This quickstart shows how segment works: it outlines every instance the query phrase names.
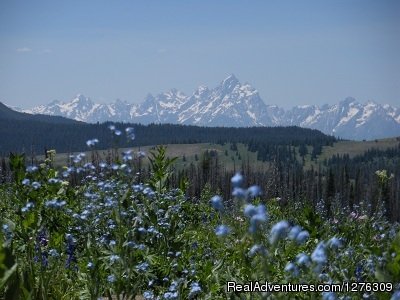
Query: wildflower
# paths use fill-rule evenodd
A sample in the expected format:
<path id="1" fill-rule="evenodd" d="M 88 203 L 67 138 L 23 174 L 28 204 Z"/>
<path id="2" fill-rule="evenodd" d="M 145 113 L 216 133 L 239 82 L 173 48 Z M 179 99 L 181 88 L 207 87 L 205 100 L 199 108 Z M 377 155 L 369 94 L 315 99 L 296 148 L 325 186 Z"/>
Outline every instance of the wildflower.
<path id="1" fill-rule="evenodd" d="M 300 245 L 305 243 L 309 238 L 310 234 L 306 230 L 302 230 L 297 236 L 296 238 L 296 242 Z"/>
<path id="2" fill-rule="evenodd" d="M 400 300 L 400 290 L 398 290 L 394 292 L 390 299 L 391 300 Z"/>
<path id="3" fill-rule="evenodd" d="M 149 264 L 146 262 L 142 262 L 144 263 L 141 263 L 136 266 L 136 270 L 140 272 L 146 272 L 149 267 Z"/>
<path id="4" fill-rule="evenodd" d="M 286 237 L 287 231 L 289 227 L 289 225 L 287 221 L 281 221 L 277 223 L 271 228 L 270 236 L 270 240 L 269 238 L 271 244 L 275 244 L 279 239 L 282 239 Z"/>
<path id="5" fill-rule="evenodd" d="M 259 225 L 267 221 L 267 217 L 266 210 L 264 205 L 260 204 L 255 208 L 255 212 L 251 217 L 250 222 L 250 226 L 249 230 L 251 233 L 255 233 Z"/>
<path id="6" fill-rule="evenodd" d="M 215 209 L 219 211 L 223 211 L 223 204 L 222 199 L 221 197 L 216 195 L 211 198 L 211 204 L 213 207 Z"/>
<path id="7" fill-rule="evenodd" d="M 337 250 L 337 249 L 342 247 L 342 244 L 341 240 L 335 237 L 331 238 L 327 243 L 329 248 L 336 250 Z"/>
<path id="8" fill-rule="evenodd" d="M 224 225 L 219 225 L 215 230 L 215 234 L 218 236 L 224 236 L 228 234 L 229 234 L 230 230 L 230 228 L 228 226 Z"/>
<path id="9" fill-rule="evenodd" d="M 363 268 L 362 264 L 358 263 L 355 270 L 355 274 L 357 281 L 360 281 L 358 282 L 362 281 Z"/>
<path id="10" fill-rule="evenodd" d="M 138 227 L 138 232 L 141 234 L 146 234 L 147 232 L 147 230 L 145 228 L 141 227 L 139 229 Z"/>
<path id="11" fill-rule="evenodd" d="M 291 240 L 295 240 L 300 232 L 301 232 L 302 228 L 300 226 L 296 225 L 297 226 L 293 226 L 290 230 L 288 234 L 288 238 Z"/>
<path id="12" fill-rule="evenodd" d="M 149 197 L 150 198 L 154 197 L 155 195 L 154 191 L 149 187 L 146 187 L 145 189 L 144 187 L 143 194 Z"/>
<path id="13" fill-rule="evenodd" d="M 123 154 L 123 161 L 126 162 L 132 160 L 133 160 L 133 156 L 131 155 L 132 151 L 133 150 L 127 150 L 129 151 L 124 151 Z"/>
<path id="14" fill-rule="evenodd" d="M 125 128 L 126 135 L 127 134 L 129 134 L 133 132 L 134 130 L 134 128 L 130 127 L 129 127 Z"/>
<path id="15" fill-rule="evenodd" d="M 22 185 L 27 185 L 25 186 L 30 185 L 30 180 L 26 178 L 22 180 Z"/>
<path id="16" fill-rule="evenodd" d="M 51 184 L 55 184 L 60 182 L 60 180 L 56 178 L 50 178 L 49 180 L 48 178 L 48 183 Z"/>
<path id="17" fill-rule="evenodd" d="M 290 276 L 295 277 L 297 277 L 299 273 L 299 271 L 297 267 L 294 263 L 291 262 L 287 264 L 284 270 L 286 272 L 290 274 Z"/>
<path id="18" fill-rule="evenodd" d="M 26 168 L 26 172 L 30 173 L 34 173 L 35 172 L 39 169 L 38 168 L 37 166 L 29 166 Z"/>
<path id="19" fill-rule="evenodd" d="M 59 254 L 56 249 L 50 249 L 49 251 L 49 255 L 56 258 L 59 257 Z"/>
<path id="20" fill-rule="evenodd" d="M 66 201 L 64 200 L 53 199 L 45 202 L 45 206 L 51 208 L 59 209 L 66 205 Z"/>
<path id="21" fill-rule="evenodd" d="M 255 185 L 252 186 L 251 186 L 247 189 L 247 193 L 246 193 L 248 197 L 248 198 L 253 199 L 260 196 L 262 193 L 261 188 L 259 186 Z"/>
<path id="22" fill-rule="evenodd" d="M 131 140 L 134 140 L 135 139 L 134 128 L 130 127 L 127 127 L 125 130 L 126 133 L 128 138 Z"/>
<path id="23" fill-rule="evenodd" d="M 113 263 L 121 258 L 117 255 L 111 255 L 110 258 L 109 257 L 111 263 Z"/>
<path id="24" fill-rule="evenodd" d="M 320 265 L 324 264 L 327 262 L 327 258 L 325 250 L 325 244 L 323 241 L 319 243 L 313 252 L 311 256 L 312 261 Z"/>
<path id="25" fill-rule="evenodd" d="M 163 298 L 164 299 L 169 300 L 173 300 L 178 299 L 178 292 L 176 291 L 174 292 L 168 292 L 164 293 Z"/>
<path id="26" fill-rule="evenodd" d="M 144 299 L 146 300 L 150 300 L 154 299 L 154 295 L 152 291 L 145 291 L 143 294 Z"/>
<path id="27" fill-rule="evenodd" d="M 30 209 L 34 207 L 34 204 L 32 202 L 28 202 L 21 210 L 21 212 L 22 212 L 24 213 L 29 211 Z"/>
<path id="28" fill-rule="evenodd" d="M 245 216 L 249 217 L 250 218 L 257 213 L 257 209 L 256 206 L 255 206 L 251 204 L 247 204 L 244 209 L 244 212 Z"/>
<path id="29" fill-rule="evenodd" d="M 36 190 L 40 188 L 41 186 L 41 184 L 39 182 L 35 181 L 33 183 L 32 181 L 32 186 L 34 190 Z"/>
<path id="30" fill-rule="evenodd" d="M 5 237 L 7 245 L 9 243 L 10 243 L 13 237 L 13 234 L 9 225 L 7 224 L 3 224 L 2 227 L 2 231 Z"/>
<path id="31" fill-rule="evenodd" d="M 94 267 L 94 263 L 92 262 L 88 262 L 87 267 L 89 269 L 93 269 Z"/>
<path id="32" fill-rule="evenodd" d="M 240 173 L 236 173 L 231 179 L 231 184 L 232 182 L 233 187 L 241 187 L 243 183 L 243 177 Z"/>
<path id="33" fill-rule="evenodd" d="M 115 130 L 114 133 L 116 136 L 119 136 L 123 133 L 119 130 Z"/>
<path id="34" fill-rule="evenodd" d="M 309 266 L 311 262 L 309 256 L 304 253 L 301 253 L 296 256 L 296 263 L 300 266 Z"/>
<path id="35" fill-rule="evenodd" d="M 188 297 L 189 295 L 189 299 L 192 299 L 193 298 L 200 293 L 201 293 L 202 290 L 198 282 L 193 282 L 191 285 L 190 291 Z"/>
<path id="36" fill-rule="evenodd" d="M 100 141 L 96 138 L 94 139 L 93 139 L 86 141 L 87 146 L 89 147 L 93 147 Z"/>
<path id="37" fill-rule="evenodd" d="M 243 189 L 239 187 L 234 187 L 232 192 L 232 196 L 239 199 L 245 199 L 246 197 L 246 191 Z"/>
<path id="38" fill-rule="evenodd" d="M 68 268 L 70 267 L 72 262 L 76 262 L 76 259 L 74 255 L 76 241 L 72 234 L 66 234 L 67 246 L 66 252 L 67 254 L 66 268 Z"/>
<path id="39" fill-rule="evenodd" d="M 116 280 L 116 279 L 115 275 L 110 275 L 107 277 L 107 281 L 110 283 L 114 283 Z"/>
<path id="40" fill-rule="evenodd" d="M 258 245 L 253 245 L 248 254 L 251 258 L 252 257 L 258 253 L 263 254 L 261 255 L 265 255 L 266 254 L 266 250 L 264 246 L 257 244 Z"/>

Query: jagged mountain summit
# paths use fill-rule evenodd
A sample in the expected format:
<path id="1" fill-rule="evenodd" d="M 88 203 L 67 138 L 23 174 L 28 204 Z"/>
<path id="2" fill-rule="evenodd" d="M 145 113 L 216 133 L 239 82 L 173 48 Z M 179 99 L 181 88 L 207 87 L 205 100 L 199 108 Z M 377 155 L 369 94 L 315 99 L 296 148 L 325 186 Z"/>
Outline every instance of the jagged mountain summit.
<path id="1" fill-rule="evenodd" d="M 47 105 L 43 105 L 21 111 L 28 113 L 39 114 L 58 115 L 77 120 L 92 123 L 108 121 L 115 121 L 139 123 L 145 124 L 152 123 L 168 123 L 187 124 L 205 126 L 230 126 L 237 127 L 260 126 L 295 126 L 317 129 L 325 133 L 343 138 L 360 140 L 365 139 L 372 139 L 396 136 L 400 136 L 400 109 L 389 105 L 382 105 L 372 102 L 361 104 L 352 98 L 347 98 L 337 104 L 320 106 L 312 105 L 296 106 L 289 110 L 285 110 L 274 105 L 267 105 L 261 98 L 257 90 L 248 83 L 242 84 L 234 75 L 230 75 L 216 87 L 212 89 L 202 85 L 189 96 L 176 89 L 171 90 L 154 96 L 150 94 L 139 104 L 132 104 L 118 99 L 114 103 L 106 104 L 99 104 L 80 94 L 69 102 L 53 101 Z"/>

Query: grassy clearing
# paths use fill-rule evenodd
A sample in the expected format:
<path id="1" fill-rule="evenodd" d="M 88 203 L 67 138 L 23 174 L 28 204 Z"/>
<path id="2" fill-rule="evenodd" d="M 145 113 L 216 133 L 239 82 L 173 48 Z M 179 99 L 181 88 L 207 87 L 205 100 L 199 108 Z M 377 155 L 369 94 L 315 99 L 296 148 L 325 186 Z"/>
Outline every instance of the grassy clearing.
<path id="1" fill-rule="evenodd" d="M 252 165 L 252 167 L 258 169 L 267 167 L 267 163 L 257 160 L 257 153 L 248 151 L 246 146 L 243 144 L 237 144 L 237 150 L 232 150 L 230 142 L 224 145 L 206 143 L 200 143 L 196 144 L 167 144 L 167 157 L 177 157 L 176 166 L 179 169 L 187 167 L 192 163 L 196 164 L 199 161 L 201 161 L 203 154 L 207 151 L 215 151 L 217 154 L 221 164 L 228 170 L 239 169 L 244 162 Z M 68 165 L 69 157 L 72 154 L 78 154 L 76 153 L 58 153 L 55 158 L 54 163 L 57 167 Z M 134 152 L 142 151 L 147 154 L 154 150 L 154 146 L 145 146 L 141 147 L 137 147 L 118 149 L 119 156 L 124 151 L 132 150 Z M 105 160 L 110 153 L 110 150 L 96 150 L 101 159 Z M 87 161 L 90 161 L 92 155 L 92 151 L 85 151 Z M 40 162 L 44 160 L 44 156 L 37 156 L 36 160 Z M 142 160 L 145 165 L 149 163 L 147 156 Z"/>
<path id="2" fill-rule="evenodd" d="M 393 138 L 383 139 L 372 141 L 342 141 L 335 143 L 333 147 L 325 146 L 322 153 L 318 158 L 320 161 L 331 157 L 335 155 L 341 155 L 348 154 L 351 158 L 357 155 L 363 154 L 368 150 L 373 148 L 383 150 L 390 148 L 396 147 L 400 141 L 400 137 L 396 137 L 398 138 Z"/>
<path id="3" fill-rule="evenodd" d="M 202 159 L 203 154 L 207 151 L 216 151 L 221 164 L 228 170 L 235 170 L 240 169 L 243 163 L 248 163 L 256 170 L 260 170 L 268 168 L 268 164 L 257 159 L 257 153 L 248 151 L 244 144 L 237 144 L 237 150 L 232 150 L 232 144 L 228 143 L 223 145 L 208 143 L 200 143 L 196 144 L 167 144 L 167 157 L 177 157 L 176 168 L 180 169 L 189 167 L 191 163 L 196 164 Z M 370 141 L 341 141 L 337 142 L 332 146 L 327 146 L 323 147 L 321 155 L 318 156 L 317 161 L 311 161 L 312 146 L 308 146 L 308 153 L 305 157 L 305 168 L 310 168 L 312 164 L 315 168 L 320 163 L 336 155 L 343 155 L 348 154 L 351 158 L 357 155 L 360 155 L 373 148 L 383 150 L 397 146 L 400 142 L 400 137 Z M 68 165 L 68 158 L 70 154 L 78 154 L 76 153 L 58 153 L 54 162 L 57 167 Z M 154 146 L 145 146 L 141 147 L 125 148 L 119 150 L 119 154 L 130 149 L 134 152 L 142 151 L 147 154 L 154 149 Z M 110 150 L 96 150 L 103 161 L 110 154 Z M 90 161 L 92 151 L 85 152 L 88 161 Z M 44 156 L 39 156 L 35 159 L 40 162 L 44 160 Z M 147 156 L 143 160 L 144 166 L 149 163 Z M 300 160 L 298 149 L 295 150 Z"/>

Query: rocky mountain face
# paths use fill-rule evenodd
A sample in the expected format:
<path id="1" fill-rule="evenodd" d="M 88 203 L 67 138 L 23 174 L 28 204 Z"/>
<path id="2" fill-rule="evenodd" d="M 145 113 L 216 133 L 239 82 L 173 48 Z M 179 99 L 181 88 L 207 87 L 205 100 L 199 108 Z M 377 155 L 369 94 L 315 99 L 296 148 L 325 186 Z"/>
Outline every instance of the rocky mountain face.
<path id="1" fill-rule="evenodd" d="M 364 104 L 358 103 L 354 98 L 348 98 L 336 104 L 320 106 L 312 105 L 296 106 L 289 110 L 285 110 L 274 105 L 267 105 L 261 98 L 257 90 L 249 84 L 242 84 L 233 74 L 225 79 L 213 90 L 202 85 L 189 96 L 175 89 L 154 96 L 150 94 L 139 104 L 132 104 L 119 100 L 109 104 L 101 104 L 93 102 L 90 98 L 80 95 L 68 102 L 53 101 L 47 105 L 43 105 L 21 111 L 33 114 L 42 114 L 62 116 L 80 121 L 93 123 L 108 121 L 117 121 L 147 124 L 152 123 L 172 123 L 205 126 L 245 127 L 254 126 L 295 126 L 317 129 L 325 133 L 347 139 L 353 139 L 358 140 L 400 136 L 400 109 L 389 105 L 382 105 L 372 102 Z"/>

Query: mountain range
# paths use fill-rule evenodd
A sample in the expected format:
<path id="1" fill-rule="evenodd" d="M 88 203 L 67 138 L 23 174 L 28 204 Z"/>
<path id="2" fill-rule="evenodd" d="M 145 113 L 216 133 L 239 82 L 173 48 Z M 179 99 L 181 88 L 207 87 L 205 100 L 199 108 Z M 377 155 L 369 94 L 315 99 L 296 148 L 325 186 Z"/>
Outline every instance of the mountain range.
<path id="1" fill-rule="evenodd" d="M 315 105 L 296 106 L 290 109 L 286 110 L 275 105 L 267 105 L 260 96 L 257 90 L 248 83 L 242 84 L 233 74 L 226 78 L 216 87 L 212 89 L 205 86 L 199 86 L 189 97 L 175 88 L 155 96 L 149 94 L 141 104 L 132 104 L 118 99 L 114 103 L 106 104 L 96 103 L 83 95 L 79 95 L 68 102 L 53 101 L 46 105 L 42 105 L 29 109 L 16 109 L 22 112 L 34 114 L 54 115 L 91 123 L 114 121 L 146 124 L 155 123 L 165 123 L 207 126 L 241 127 L 264 126 L 297 126 L 319 130 L 327 134 L 346 139 L 366 140 L 396 136 L 400 136 L 400 109 L 389 105 L 382 105 L 371 101 L 363 105 L 350 97 L 336 104 L 319 106 Z"/>

